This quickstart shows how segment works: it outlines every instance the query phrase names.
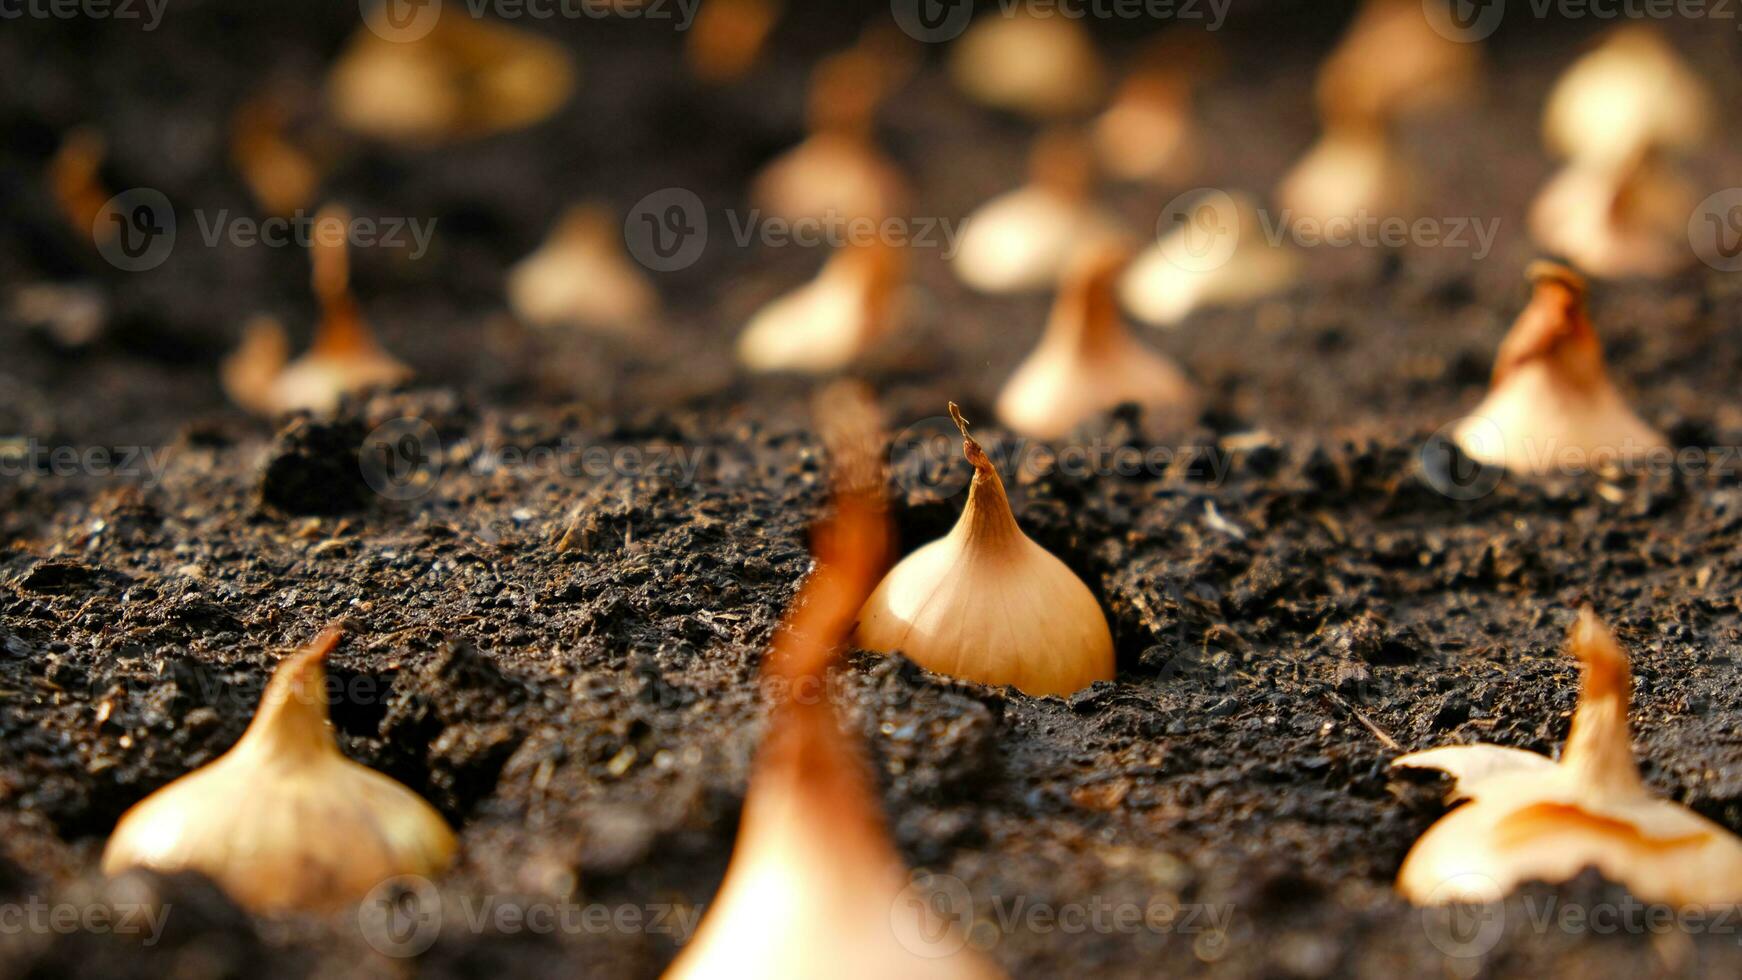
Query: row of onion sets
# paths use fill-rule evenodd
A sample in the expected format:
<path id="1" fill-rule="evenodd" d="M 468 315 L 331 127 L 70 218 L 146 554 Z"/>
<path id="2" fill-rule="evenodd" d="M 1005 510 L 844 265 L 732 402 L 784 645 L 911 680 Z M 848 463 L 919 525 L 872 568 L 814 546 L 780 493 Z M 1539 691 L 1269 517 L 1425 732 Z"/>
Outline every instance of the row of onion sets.
<path id="1" fill-rule="evenodd" d="M 949 73 L 962 95 L 997 111 L 1037 121 L 1028 183 L 989 200 L 965 218 L 951 265 L 964 283 L 983 294 L 1056 293 L 1038 345 L 1004 383 L 995 407 L 999 423 L 1023 436 L 1054 439 L 1117 404 L 1135 402 L 1162 418 L 1194 419 L 1203 399 L 1187 371 L 1129 330 L 1126 317 L 1165 328 L 1209 307 L 1237 307 L 1288 291 L 1302 274 L 1297 245 L 1260 232 L 1256 200 L 1241 192 L 1209 194 L 1147 245 L 1095 193 L 1111 180 L 1181 188 L 1203 179 L 1194 94 L 1217 69 L 1202 40 L 1172 31 L 1132 58 L 1118 82 L 1081 22 L 1015 11 L 985 14 L 947 48 Z M 1712 98 L 1695 71 L 1649 26 L 1619 28 L 1568 68 L 1547 99 L 1542 130 L 1548 150 L 1566 161 L 1532 205 L 1527 223 L 1539 245 L 1577 271 L 1552 278 L 1575 293 L 1577 277 L 1665 277 L 1696 261 L 1686 230 L 1696 199 L 1676 160 L 1699 150 L 1711 128 Z M 1273 190 L 1280 213 L 1302 221 L 1415 215 L 1431 191 L 1394 136 L 1402 120 L 1437 111 L 1480 90 L 1482 46 L 1442 36 L 1414 0 L 1369 0 L 1321 68 L 1315 93 L 1324 133 Z M 391 143 L 415 153 L 528 126 L 559 112 L 580 80 L 571 53 L 549 40 L 490 20 L 446 16 L 418 41 L 391 40 L 391 28 L 360 27 L 325 79 L 326 121 L 352 137 Z M 767 217 L 855 222 L 866 228 L 910 216 L 915 197 L 906 173 L 877 146 L 877 119 L 920 67 L 920 45 L 889 24 L 873 23 L 850 48 L 824 57 L 811 72 L 808 138 L 768 163 L 747 189 L 747 199 Z M 754 312 L 736 337 L 743 370 L 828 376 L 867 368 L 868 355 L 902 329 L 911 306 L 910 247 L 877 235 L 841 242 L 814 278 Z M 343 395 L 407 380 L 413 371 L 379 344 L 347 287 L 343 207 L 326 206 L 314 221 L 337 226 L 314 239 L 314 287 L 324 311 L 309 349 L 295 356 L 285 327 L 270 315 L 250 319 L 222 374 L 236 403 L 261 415 L 333 410 Z M 508 271 L 503 295 L 521 323 L 645 341 L 663 331 L 658 281 L 626 253 L 622 215 L 589 201 L 560 216 L 545 243 Z M 309 132 L 271 91 L 244 103 L 232 125 L 232 158 L 264 210 L 289 214 L 313 203 L 339 151 Z M 716 0 L 705 5 L 686 40 L 688 64 L 699 84 L 727 85 L 758 70 L 766 37 L 782 13 L 775 0 Z M 1560 344 L 1507 343 L 1490 408 L 1500 408 L 1499 382 L 1550 392 L 1574 384 L 1598 390 L 1599 414 L 1620 426 L 1624 413 L 1599 372 L 1557 371 L 1552 364 L 1574 357 Z M 69 136 L 52 174 L 56 195 L 83 229 L 107 195 L 94 183 L 102 142 L 82 130 Z M 1579 399 L 1551 398 L 1544 425 L 1610 444 L 1611 423 L 1561 425 Z M 1508 445 L 1465 446 L 1478 459 L 1530 470 L 1522 452 Z M 1585 328 L 1540 333 L 1575 341 L 1579 360 L 1595 356 Z M 1232 244 L 1206 262 L 1197 235 Z M 1532 412 L 1505 414 L 1500 424 L 1531 424 Z"/>
<path id="2" fill-rule="evenodd" d="M 728 876 L 667 976 L 812 977 L 823 964 L 847 977 L 989 977 L 1000 971 L 957 933 L 960 923 L 908 893 L 909 875 L 886 832 L 881 803 L 858 744 L 836 718 L 826 675 L 844 648 L 898 651 L 938 673 L 1041 695 L 1066 695 L 1115 675 L 1110 629 L 1092 593 L 1062 562 L 1024 534 L 1013 515 L 998 472 L 953 404 L 973 478 L 960 520 L 948 534 L 887 568 L 894 538 L 883 495 L 887 444 L 875 402 L 865 389 L 840 382 L 818 396 L 815 420 L 830 459 L 833 503 L 811 536 L 814 562 L 763 660 L 770 720 L 753 770 Z M 1398 870 L 1397 889 L 1420 904 L 1495 901 L 1524 881 L 1564 881 L 1593 866 L 1644 901 L 1685 906 L 1742 902 L 1742 838 L 1649 790 L 1639 774 L 1629 740 L 1630 666 L 1616 639 L 1589 608 L 1581 611 L 1567 643 L 1584 676 L 1568 739 L 1560 758 L 1486 744 L 1445 746 L 1401 755 L 1392 765 L 1450 773 L 1459 805 L 1422 836 Z M 409 789 L 342 756 L 328 723 L 323 661 L 341 637 L 333 628 L 279 665 L 250 727 L 227 755 L 156 792 L 124 815 L 108 844 L 103 867 L 112 874 L 134 867 L 202 871 L 246 907 L 265 915 L 328 913 L 345 908 L 397 875 L 439 876 L 457 855 L 456 837 L 435 810 Z"/>
<path id="3" fill-rule="evenodd" d="M 1175 234 L 1141 247 L 1095 194 L 1101 178 L 1182 184 L 1194 168 L 1193 90 L 1213 66 L 1174 38 L 1139 59 L 1117 84 L 1080 24 L 1066 17 L 985 16 L 951 45 L 949 71 L 964 95 L 990 107 L 1039 120 L 1030 181 L 969 214 L 954 266 L 963 283 L 983 293 L 1057 293 L 1044 334 L 996 399 L 998 422 L 1021 435 L 1053 439 L 1121 403 L 1191 415 L 1200 401 L 1186 371 L 1141 341 L 1125 317 L 1168 326 L 1205 307 L 1241 305 L 1291 288 L 1299 259 L 1253 230 L 1257 204 L 1236 194 L 1191 217 L 1237 242 L 1224 262 L 1194 263 Z M 814 564 L 763 662 L 769 690 L 819 692 L 841 649 L 899 652 L 938 674 L 1040 696 L 1067 695 L 1116 676 L 1112 631 L 1091 589 L 1018 526 L 996 467 L 953 404 L 973 478 L 956 527 L 893 565 L 885 489 L 888 443 L 874 398 L 861 388 L 830 385 L 818 399 L 815 419 L 833 470 L 833 504 L 813 534 Z M 1699 149 L 1712 111 L 1701 82 L 1657 34 L 1628 27 L 1571 66 L 1548 101 L 1547 144 L 1568 162 L 1531 209 L 1532 234 L 1567 261 L 1531 265 L 1529 298 L 1501 347 L 1487 398 L 1451 436 L 1472 458 L 1525 475 L 1543 470 L 1542 443 L 1592 451 L 1664 449 L 1669 441 L 1633 412 L 1610 378 L 1586 307 L 1587 277 L 1666 276 L 1691 259 L 1684 230 L 1692 204 L 1672 158 Z M 124 815 L 104 852 L 104 869 L 200 870 L 260 915 L 318 914 L 346 908 L 395 875 L 440 876 L 461 851 L 452 829 L 411 790 L 344 757 L 328 724 L 324 661 L 343 639 L 332 629 L 281 663 L 246 734 L 225 756 L 158 791 Z M 809 977 L 823 967 L 848 976 L 998 976 L 999 970 L 924 903 L 901 900 L 908 874 L 887 835 L 874 781 L 826 697 L 792 695 L 772 703 L 727 879 L 671 975 Z M 1496 900 L 1522 881 L 1562 881 L 1593 865 L 1646 901 L 1701 905 L 1742 901 L 1742 840 L 1645 787 L 1629 747 L 1629 658 L 1592 610 L 1582 610 L 1567 642 L 1584 675 L 1570 736 L 1559 760 L 1491 745 L 1450 746 L 1402 755 L 1395 765 L 1449 772 L 1463 801 L 1416 843 L 1397 875 L 1399 893 L 1417 903 Z M 1276 187 L 1277 202 L 1301 217 L 1406 214 L 1422 190 L 1392 136 L 1399 119 L 1466 96 L 1479 75 L 1479 46 L 1452 41 L 1428 27 L 1419 0 L 1371 0 L 1323 68 L 1316 91 L 1325 134 Z M 431 149 L 544 120 L 563 106 L 579 76 L 565 48 L 497 23 L 446 16 L 417 42 L 362 28 L 327 77 L 328 112 L 353 135 Z M 919 65 L 910 38 L 876 27 L 814 69 L 808 138 L 769 164 L 748 191 L 765 213 L 786 217 L 900 218 L 913 204 L 907 176 L 877 148 L 874 119 Z M 255 319 L 221 373 L 235 402 L 264 416 L 334 410 L 346 395 L 407 380 L 412 371 L 379 344 L 352 293 L 343 234 L 319 234 L 321 223 L 346 224 L 344 209 L 329 204 L 315 218 L 312 283 L 323 312 L 310 348 L 295 354 L 281 323 Z M 737 336 L 744 369 L 831 375 L 850 370 L 902 324 L 909 258 L 901 246 L 875 241 L 842 245 L 814 279 L 758 311 Z M 619 216 L 588 203 L 560 219 L 547 242 L 513 268 L 503 290 L 517 316 L 538 327 L 645 338 L 662 330 L 658 287 L 625 253 Z M 328 159 L 282 124 L 269 102 L 249 105 L 235 124 L 232 154 L 265 209 L 289 213 L 317 199 Z M 690 69 L 707 85 L 753 73 L 780 6 L 772 0 L 710 0 L 687 43 Z M 71 142 L 55 166 L 57 192 L 70 214 L 90 210 L 96 146 Z"/>

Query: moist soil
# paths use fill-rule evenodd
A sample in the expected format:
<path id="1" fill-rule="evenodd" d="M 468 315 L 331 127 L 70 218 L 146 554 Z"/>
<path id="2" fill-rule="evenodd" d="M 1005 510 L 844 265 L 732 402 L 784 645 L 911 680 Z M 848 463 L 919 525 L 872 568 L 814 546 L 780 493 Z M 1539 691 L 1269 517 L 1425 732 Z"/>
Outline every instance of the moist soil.
<path id="1" fill-rule="evenodd" d="M 757 166 L 801 137 L 805 69 L 883 7 L 791 9 L 760 72 L 724 90 L 697 86 L 679 69 L 682 35 L 652 21 L 530 22 L 577 51 L 582 85 L 563 113 L 536 128 L 427 153 L 337 135 L 318 114 L 319 76 L 357 22 L 352 7 L 172 6 L 157 31 L 109 21 L 8 21 L 0 31 L 0 274 L 8 290 L 54 285 L 48 315 L 8 312 L 0 371 L 0 432 L 54 445 L 159 451 L 161 477 L 59 473 L 40 459 L 0 481 L 0 902 L 93 908 L 168 905 L 172 915 L 155 945 L 94 923 L 0 933 L 0 975 L 556 974 L 653 978 L 677 951 L 680 920 L 707 906 L 725 870 L 762 721 L 758 661 L 809 563 L 806 530 L 827 504 L 806 383 L 746 378 L 731 368 L 730 338 L 749 311 L 813 273 L 818 250 L 736 245 L 725 221 Z M 1742 831 L 1742 692 L 1738 683 L 1742 463 L 1717 449 L 1699 471 L 1501 481 L 1447 494 L 1433 432 L 1479 400 L 1496 345 L 1525 298 L 1523 209 L 1552 169 L 1535 124 L 1546 87 L 1602 24 L 1509 23 L 1485 48 L 1485 90 L 1402 131 L 1432 214 L 1500 221 L 1494 248 L 1312 248 L 1305 283 L 1286 296 L 1146 334 L 1204 385 L 1210 408 L 1185 430 L 1125 410 L 1084 427 L 1074 445 L 1174 451 L 1171 464 L 1135 474 L 1048 462 L 992 425 L 989 401 L 1045 320 L 1047 297 L 980 298 L 957 284 L 938 249 L 915 250 L 911 321 L 865 368 L 896 431 L 889 492 L 904 549 L 949 528 L 965 473 L 927 454 L 954 398 L 1003 460 L 1022 526 L 1076 569 L 1104 604 L 1118 647 L 1118 678 L 1061 700 L 949 681 L 897 657 L 850 655 L 835 676 L 844 723 L 864 736 L 896 844 L 912 866 L 961 880 L 977 904 L 973 939 L 1013 976 L 1723 976 L 1742 974 L 1736 922 L 1695 929 L 1561 927 L 1559 909 L 1625 906 L 1625 891 L 1596 877 L 1528 887 L 1475 926 L 1404 904 L 1390 883 L 1410 843 L 1446 811 L 1441 780 L 1387 771 L 1399 751 L 1479 739 L 1553 754 L 1566 736 L 1578 676 L 1562 642 L 1579 605 L 1592 603 L 1635 657 L 1634 745 L 1654 790 Z M 99 875 L 103 840 L 127 807 L 231 745 L 274 662 L 333 621 L 348 631 L 333 661 L 334 723 L 346 754 L 403 781 L 435 803 L 460 834 L 464 856 L 439 884 L 447 928 L 421 956 L 398 961 L 371 950 L 352 915 L 282 921 L 251 919 L 199 876 Z M 314 317 L 304 249 L 205 245 L 193 214 L 257 215 L 225 149 L 228 120 L 242 99 L 271 85 L 307 102 L 306 134 L 332 161 L 322 193 L 362 214 L 438 219 L 429 255 L 358 249 L 354 287 L 387 346 L 418 370 L 414 384 L 349 403 L 334 417 L 255 421 L 224 401 L 215 366 L 251 314 L 277 313 L 303 338 Z M 667 185 L 698 191 L 717 235 L 697 265 L 658 280 L 668 308 L 657 342 L 632 344 L 521 328 L 504 312 L 501 278 L 567 203 L 598 198 L 620 212 Z M 1675 279 L 1596 286 L 1592 313 L 1622 389 L 1681 447 L 1741 445 L 1742 292 L 1735 277 L 1700 267 Z M 1203 90 L 1204 184 L 1264 192 L 1314 136 L 1309 78 L 1348 9 L 1251 3 L 1212 36 L 1224 68 Z M 1028 126 L 969 106 L 950 88 L 935 50 L 885 114 L 880 138 L 916 180 L 919 214 L 953 219 L 1021 179 Z M 83 123 L 106 136 L 105 184 L 163 190 L 184 223 L 172 259 L 144 274 L 109 267 L 56 211 L 42 175 L 62 133 Z M 429 424 L 415 496 L 375 493 L 357 460 L 370 431 L 401 417 Z M 463 924 L 486 903 L 628 909 L 646 924 L 545 930 Z M 1675 39 L 1730 106 L 1741 96 L 1731 32 L 1682 24 Z M 1073 903 L 1163 910 L 1135 930 L 1050 928 L 1007 917 Z M 1728 130 L 1687 169 L 1705 194 L 1742 163 L 1742 143 Z M 1111 187 L 1106 196 L 1139 232 L 1180 188 Z M 613 466 L 543 466 L 534 449 L 610 450 Z M 67 329 L 79 302 L 101 311 L 96 330 Z M 1110 58 L 1142 41 L 1100 25 Z"/>

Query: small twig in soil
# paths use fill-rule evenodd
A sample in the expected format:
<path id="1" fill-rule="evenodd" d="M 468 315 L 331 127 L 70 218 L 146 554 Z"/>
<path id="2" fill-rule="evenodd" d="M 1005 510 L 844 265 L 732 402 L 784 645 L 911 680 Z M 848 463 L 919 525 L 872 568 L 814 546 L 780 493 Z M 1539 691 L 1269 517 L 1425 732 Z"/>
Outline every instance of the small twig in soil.
<path id="1" fill-rule="evenodd" d="M 1403 747 L 1396 741 L 1361 712 L 1355 708 L 1339 695 L 1334 692 L 1325 692 L 1326 698 L 1347 712 L 1376 738 L 1389 749 L 1396 751 L 1401 751 Z"/>

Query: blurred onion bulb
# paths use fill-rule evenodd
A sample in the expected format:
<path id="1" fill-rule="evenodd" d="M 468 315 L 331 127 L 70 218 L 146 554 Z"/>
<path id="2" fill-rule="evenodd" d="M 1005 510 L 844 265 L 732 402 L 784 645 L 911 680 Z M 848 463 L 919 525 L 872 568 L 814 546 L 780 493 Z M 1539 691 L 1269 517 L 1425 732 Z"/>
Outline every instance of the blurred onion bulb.
<path id="1" fill-rule="evenodd" d="M 1277 198 L 1291 220 L 1308 220 L 1322 223 L 1365 216 L 1384 217 L 1408 212 L 1415 193 L 1406 162 L 1400 157 L 1386 125 L 1365 120 L 1329 122 L 1320 140 L 1286 173 L 1276 190 Z"/>
<path id="2" fill-rule="evenodd" d="M 792 221 L 809 220 L 835 222 L 868 218 L 881 219 L 904 208 L 908 194 L 905 178 L 875 145 L 873 130 L 877 108 L 907 74 L 910 53 L 875 30 L 851 48 L 824 59 L 813 72 L 808 109 L 809 137 L 768 164 L 753 182 L 752 197 L 758 207 L 770 215 Z"/>
<path id="3" fill-rule="evenodd" d="M 568 211 L 543 245 L 509 270 L 508 297 L 514 312 L 526 322 L 539 327 L 573 326 L 580 329 L 632 335 L 644 332 L 658 312 L 659 298 L 645 274 L 623 254 L 621 227 L 602 206 L 580 206 Z"/>
<path id="4" fill-rule="evenodd" d="M 1531 234 L 1541 246 L 1566 257 L 1583 270 L 1600 277 L 1667 276 L 1691 262 L 1695 254 L 1688 248 L 1687 225 L 1696 203 L 1693 192 L 1656 151 L 1648 149 L 1619 164 L 1574 160 L 1552 178 L 1532 204 L 1528 217 Z"/>
<path id="5" fill-rule="evenodd" d="M 1138 71 L 1120 85 L 1111 105 L 1096 119 L 1093 130 L 1094 149 L 1108 174 L 1121 180 L 1172 183 L 1184 181 L 1196 170 L 1199 160 L 1196 126 L 1192 117 L 1191 84 L 1180 72 L 1167 68 L 1151 68 Z"/>
<path id="6" fill-rule="evenodd" d="M 530 126 L 550 116 L 568 99 L 576 79 L 569 53 L 560 45 L 527 32 L 472 17 L 425 14 L 436 18 L 430 31 L 412 39 L 399 39 L 403 32 L 386 19 L 394 5 L 383 2 L 367 14 L 371 21 L 358 29 L 328 76 L 328 100 L 338 121 L 351 130 L 374 138 L 414 144 L 430 144 L 473 138 Z"/>
<path id="7" fill-rule="evenodd" d="M 1253 201 L 1246 196 L 1217 191 L 1193 201 L 1174 215 L 1178 224 L 1137 256 L 1119 281 L 1119 293 L 1124 306 L 1137 319 L 1158 326 L 1173 326 L 1199 308 L 1240 305 L 1290 288 L 1298 277 L 1299 260 L 1290 246 L 1269 241 Z"/>
<path id="8" fill-rule="evenodd" d="M 1531 234 L 1543 246 L 1560 253 L 1591 274 L 1608 277 L 1668 275 L 1693 260 L 1687 245 L 1687 221 L 1695 206 L 1694 195 L 1670 164 L 1670 155 L 1699 147 L 1710 127 L 1711 97 L 1702 84 L 1654 29 L 1632 26 L 1616 31 L 1606 43 L 1577 62 L 1556 85 L 1545 110 L 1544 131 L 1549 147 L 1568 158 L 1568 163 L 1543 189 L 1528 214 Z"/>
<path id="9" fill-rule="evenodd" d="M 1321 138 L 1286 175 L 1277 190 L 1278 202 L 1295 217 L 1323 222 L 1367 215 L 1381 217 L 1405 213 L 1412 207 L 1413 188 L 1406 163 L 1396 150 L 1393 128 L 1399 118 L 1462 98 L 1476 85 L 1476 46 L 1442 37 L 1417 0 L 1368 0 L 1339 44 L 1321 68 L 1315 92 L 1324 132 Z"/>
<path id="10" fill-rule="evenodd" d="M 349 213 L 341 207 L 327 206 L 317 213 L 311 229 L 312 284 L 324 312 L 309 350 L 299 358 L 289 361 L 289 341 L 277 320 L 259 316 L 250 322 L 240 346 L 221 364 L 221 379 L 226 392 L 235 403 L 255 413 L 269 416 L 304 410 L 320 413 L 332 413 L 344 395 L 400 383 L 410 377 L 411 370 L 381 348 L 363 318 L 349 289 L 346 240 L 351 226 Z"/>
<path id="11" fill-rule="evenodd" d="M 1397 888 L 1417 904 L 1495 901 L 1527 881 L 1563 882 L 1592 866 L 1646 903 L 1728 905 L 1742 901 L 1742 841 L 1722 827 L 1670 801 L 1654 796 L 1638 774 L 1629 740 L 1630 664 L 1611 633 L 1587 607 L 1570 633 L 1569 650 L 1582 663 L 1582 686 L 1568 739 L 1559 763 L 1533 752 L 1485 744 L 1450 746 L 1405 755 L 1392 762 L 1397 767 L 1441 770 L 1454 778 L 1453 798 L 1467 801 L 1430 828 L 1410 850 L 1398 875 Z"/>
<path id="12" fill-rule="evenodd" d="M 1449 18 L 1438 25 L 1435 21 L 1450 11 L 1433 9 L 1442 0 L 1367 0 L 1335 49 L 1320 68 L 1315 94 L 1324 118 L 1390 120 L 1466 100 L 1478 85 L 1479 58 L 1477 44 L 1446 37 L 1439 28 L 1452 26 Z"/>
<path id="13" fill-rule="evenodd" d="M 779 0 L 711 0 L 699 7 L 685 42 L 685 60 L 697 79 L 714 84 L 730 83 L 744 76 L 754 67 L 762 52 L 769 34 L 780 16 L 783 5 Z"/>
<path id="14" fill-rule="evenodd" d="M 812 532 L 815 568 L 788 609 L 762 666 L 763 677 L 790 694 L 771 707 L 768 728 L 755 762 L 727 875 L 697 933 L 666 974 L 667 980 L 732 977 L 801 980 L 822 976 L 859 980 L 914 977 L 929 980 L 988 980 L 1002 975 L 961 935 L 952 917 L 935 911 L 924 890 L 908 881 L 907 869 L 888 840 L 875 784 L 852 737 L 840 731 L 826 686 L 827 670 L 837 657 L 856 614 L 883 569 L 889 535 L 881 452 L 884 442 L 874 406 L 862 391 L 836 387 L 818 399 L 819 429 L 828 448 L 833 489 L 831 515 Z"/>
<path id="15" fill-rule="evenodd" d="M 1544 114 L 1544 137 L 1551 150 L 1571 159 L 1622 164 L 1647 146 L 1685 152 L 1699 148 L 1711 127 L 1712 98 L 1708 90 L 1655 29 L 1637 24 L 1615 30 L 1600 47 L 1578 60 L 1559 79 L 1549 97 Z"/>
<path id="16" fill-rule="evenodd" d="M 965 508 L 951 533 L 913 552 L 890 571 L 862 608 L 852 642 L 867 650 L 902 653 L 928 670 L 984 684 L 1013 686 L 1032 696 L 1067 695 L 1114 674 L 1114 653 L 1110 629 L 1095 596 L 1064 563 L 1030 539 L 1017 524 L 998 473 L 980 445 L 967 434 L 967 424 L 953 402 L 949 411 L 963 435 L 965 454 L 975 470 Z"/>
<path id="17" fill-rule="evenodd" d="M 343 756 L 328 725 L 324 659 L 340 638 L 336 627 L 281 664 L 266 688 L 257 714 L 237 744 L 219 759 L 157 791 L 124 814 L 109 841 L 101 864 L 108 875 L 141 866 L 163 872 L 195 870 L 215 880 L 234 900 L 257 914 L 329 911 L 359 901 L 381 882 L 401 874 L 436 876 L 451 862 L 458 844 L 439 813 L 404 786 Z"/>
<path id="18" fill-rule="evenodd" d="M 1106 82 L 1103 66 L 1088 30 L 1075 19 L 1054 15 L 1040 15 L 1026 5 L 1015 10 L 990 10 L 978 17 L 951 49 L 950 73 L 957 86 L 969 97 L 986 106 L 1047 120 L 1090 110 L 1101 98 Z"/>
<path id="19" fill-rule="evenodd" d="M 1002 390 L 996 406 L 1000 421 L 1020 434 L 1040 439 L 1061 438 L 1085 420 L 1129 401 L 1182 420 L 1195 413 L 1199 401 L 1194 387 L 1175 363 L 1134 338 L 1120 319 L 1114 283 L 1126 261 L 1125 251 L 1102 247 L 1082 255 L 1067 274 L 1040 343 L 1019 366 Z"/>
<path id="20" fill-rule="evenodd" d="M 1452 438 L 1469 458 L 1518 473 L 1544 476 L 1559 473 L 1572 454 L 1582 467 L 1607 459 L 1621 463 L 1667 445 L 1666 439 L 1636 415 L 1610 381 L 1596 334 L 1587 316 L 1585 280 L 1566 266 L 1538 261 L 1526 271 L 1533 284 L 1533 295 L 1500 347 L 1487 397 L 1453 429 Z"/>
<path id="21" fill-rule="evenodd" d="M 1057 130 L 1038 139 L 1031 158 L 1030 184 L 992 199 L 971 213 L 965 220 L 953 265 L 961 281 L 986 293 L 1010 293 L 1045 289 L 1055 284 L 1072 257 L 1085 248 L 1121 239 L 1123 235 L 1115 219 L 1091 200 L 1089 181 L 1093 163 L 1081 136 Z"/>
<path id="22" fill-rule="evenodd" d="M 828 261 L 815 279 L 794 291 L 771 302 L 754 314 L 738 338 L 736 350 L 739 362 L 751 371 L 826 374 L 844 369 L 870 350 L 897 323 L 907 260 L 904 249 L 878 240 L 865 243 L 844 245 Z"/>

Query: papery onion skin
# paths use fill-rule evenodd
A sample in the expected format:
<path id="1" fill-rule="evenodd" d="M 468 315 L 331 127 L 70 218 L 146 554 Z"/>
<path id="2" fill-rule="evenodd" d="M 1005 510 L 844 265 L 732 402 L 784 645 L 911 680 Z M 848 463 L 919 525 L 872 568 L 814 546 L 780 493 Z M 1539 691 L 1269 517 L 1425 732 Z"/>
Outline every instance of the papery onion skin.
<path id="1" fill-rule="evenodd" d="M 440 814 L 404 785 L 342 756 L 328 726 L 323 660 L 339 636 L 331 629 L 316 642 L 281 665 L 263 695 L 260 710 L 238 743 L 218 760 L 162 788 L 124 814 L 107 844 L 101 867 L 111 875 L 139 866 L 163 872 L 194 870 L 209 876 L 243 907 L 262 915 L 325 912 L 358 902 L 383 881 L 409 873 L 433 878 L 452 862 L 458 843 Z"/>
<path id="2" fill-rule="evenodd" d="M 929 670 L 985 684 L 1010 685 L 1032 696 L 1068 695 L 1096 681 L 1112 679 L 1115 666 L 1113 642 L 1106 618 L 1093 594 L 1063 562 L 1027 537 L 1016 523 L 997 472 L 979 445 L 966 435 L 965 423 L 952 403 L 951 411 L 964 430 L 964 448 L 976 470 L 966 507 L 951 533 L 909 555 L 887 575 L 862 608 L 853 641 L 863 649 L 901 653 Z"/>

